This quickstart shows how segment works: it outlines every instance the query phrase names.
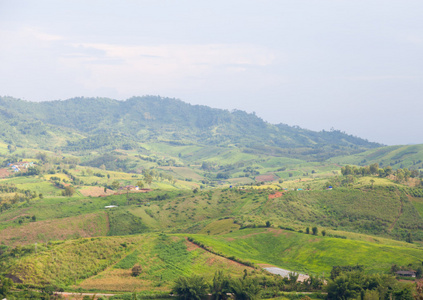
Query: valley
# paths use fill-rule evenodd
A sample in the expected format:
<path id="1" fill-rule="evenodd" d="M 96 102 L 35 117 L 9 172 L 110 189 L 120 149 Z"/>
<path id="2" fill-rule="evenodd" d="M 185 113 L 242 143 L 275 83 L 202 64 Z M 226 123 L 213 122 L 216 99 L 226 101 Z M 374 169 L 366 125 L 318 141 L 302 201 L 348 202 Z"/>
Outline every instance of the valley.
<path id="1" fill-rule="evenodd" d="M 397 269 L 418 271 L 421 277 L 423 250 L 423 145 L 399 146 L 383 146 L 338 131 L 314 132 L 282 124 L 272 125 L 251 114 L 238 111 L 231 112 L 186 104 L 176 99 L 142 97 L 121 101 L 99 98 L 33 103 L 1 96 L 0 109 L 2 114 L 0 136 L 0 275 L 14 280 L 15 295 L 49 290 L 51 298 L 55 291 L 116 294 L 109 299 L 131 299 L 166 298 L 185 280 L 196 280 L 198 286 L 228 277 L 232 287 L 245 284 L 241 290 L 256 287 L 264 298 L 295 299 L 293 292 L 310 293 L 312 299 L 324 298 L 337 279 L 331 277 L 335 267 L 350 268 L 361 266 L 361 276 L 382 276 L 392 291 L 415 290 L 410 281 L 391 281 Z M 264 267 L 275 267 L 310 276 L 305 283 L 297 282 L 293 273 L 286 279 L 265 271 Z"/>

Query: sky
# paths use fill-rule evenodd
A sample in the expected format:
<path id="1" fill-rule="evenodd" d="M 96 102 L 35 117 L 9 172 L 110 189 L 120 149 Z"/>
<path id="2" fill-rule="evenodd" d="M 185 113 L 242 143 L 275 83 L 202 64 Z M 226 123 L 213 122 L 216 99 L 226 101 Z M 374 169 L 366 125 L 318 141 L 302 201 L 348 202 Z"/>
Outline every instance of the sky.
<path id="1" fill-rule="evenodd" d="M 81 0 L 44 1 L 0 0 L 0 95 L 35 101 L 63 100 L 75 97 L 106 97 L 122 100 L 135 96 L 154 95 L 181 99 L 186 102 L 230 110 L 238 109 L 250 112 L 273 124 L 281 123 L 298 126 L 317 131 L 335 129 L 373 141 L 389 145 L 422 143 L 421 118 L 423 111 L 423 1 L 419 0 L 348 0 L 220 0 L 210 1 L 188 0 L 114 0 Z"/>

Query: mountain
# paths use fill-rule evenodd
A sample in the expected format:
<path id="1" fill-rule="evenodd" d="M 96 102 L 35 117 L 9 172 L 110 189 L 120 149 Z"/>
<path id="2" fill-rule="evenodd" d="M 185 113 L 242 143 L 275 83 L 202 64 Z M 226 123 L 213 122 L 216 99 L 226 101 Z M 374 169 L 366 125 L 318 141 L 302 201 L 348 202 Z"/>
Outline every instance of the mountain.
<path id="1" fill-rule="evenodd" d="M 423 145 L 399 145 L 395 146 L 389 146 L 373 149 L 346 157 L 339 157 L 332 159 L 340 164 L 347 164 L 360 165 L 362 166 L 377 163 L 382 167 L 390 166 L 395 169 L 407 167 L 411 170 L 416 170 L 423 169 Z"/>
<path id="2" fill-rule="evenodd" d="M 124 102 L 106 98 L 75 98 L 63 101 L 30 102 L 8 97 L 0 97 L 0 109 L 1 121 L 0 137 L 5 143 L 25 147 L 29 146 L 70 152 L 91 150 L 136 149 L 140 147 L 140 143 L 158 142 L 173 145 L 190 145 L 228 147 L 236 147 L 247 153 L 251 153 L 291 157 L 312 160 L 323 160 L 334 156 L 354 154 L 382 146 L 339 131 L 325 131 L 317 132 L 283 124 L 274 125 L 266 122 L 255 115 L 238 110 L 231 111 L 184 103 L 180 100 L 155 96 L 132 97 Z"/>

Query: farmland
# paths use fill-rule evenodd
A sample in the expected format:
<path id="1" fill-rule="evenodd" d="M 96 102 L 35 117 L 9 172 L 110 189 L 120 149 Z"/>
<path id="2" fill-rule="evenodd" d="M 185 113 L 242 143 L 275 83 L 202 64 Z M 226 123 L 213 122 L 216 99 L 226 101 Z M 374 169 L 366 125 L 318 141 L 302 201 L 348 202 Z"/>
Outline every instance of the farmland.
<path id="1" fill-rule="evenodd" d="M 0 176 L 0 275 L 14 276 L 23 282 L 21 287 L 41 290 L 49 286 L 74 291 L 101 291 L 151 293 L 162 296 L 168 294 L 177 279 L 197 275 L 210 283 L 218 269 L 232 278 L 249 281 L 252 277 L 266 289 L 270 281 L 278 292 L 315 289 L 273 276 L 262 270 L 264 265 L 317 276 L 328 280 L 333 266 L 364 266 L 363 274 L 392 274 L 392 268 L 419 269 L 423 255 L 423 221 L 422 146 L 382 146 L 336 131 L 318 133 L 290 126 L 268 124 L 254 115 L 237 111 L 231 112 L 191 106 L 170 99 L 149 97 L 118 102 L 110 99 L 92 99 L 89 110 L 63 114 L 64 106 L 71 111 L 81 99 L 32 106 L 25 109 L 27 103 L 0 97 L 0 105 L 20 116 L 20 121 L 12 126 L 9 120 L 3 120 L 0 132 L 0 156 L 2 170 Z M 14 170 L 12 165 L 32 162 L 32 166 Z M 99 110 L 109 118 L 91 113 Z M 111 115 L 110 106 L 117 112 Z"/>

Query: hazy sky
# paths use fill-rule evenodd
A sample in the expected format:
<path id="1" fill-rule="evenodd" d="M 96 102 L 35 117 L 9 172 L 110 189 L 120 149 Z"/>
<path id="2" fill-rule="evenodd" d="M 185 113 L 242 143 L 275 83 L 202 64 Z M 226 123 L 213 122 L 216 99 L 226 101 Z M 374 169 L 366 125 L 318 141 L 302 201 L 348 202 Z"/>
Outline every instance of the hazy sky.
<path id="1" fill-rule="evenodd" d="M 227 109 L 239 109 L 252 112 L 272 123 L 285 123 L 319 131 L 334 128 L 371 140 L 387 144 L 423 143 L 421 128 L 423 109 L 423 1 L 395 0 L 348 0 L 272 0 L 227 0 L 223 1 L 175 0 L 130 1 L 124 0 L 42 1 L 0 0 L 0 94 L 35 101 L 65 99 L 77 96 L 98 96 L 123 99 L 133 96 L 156 95 L 181 99 L 186 102 Z"/>

